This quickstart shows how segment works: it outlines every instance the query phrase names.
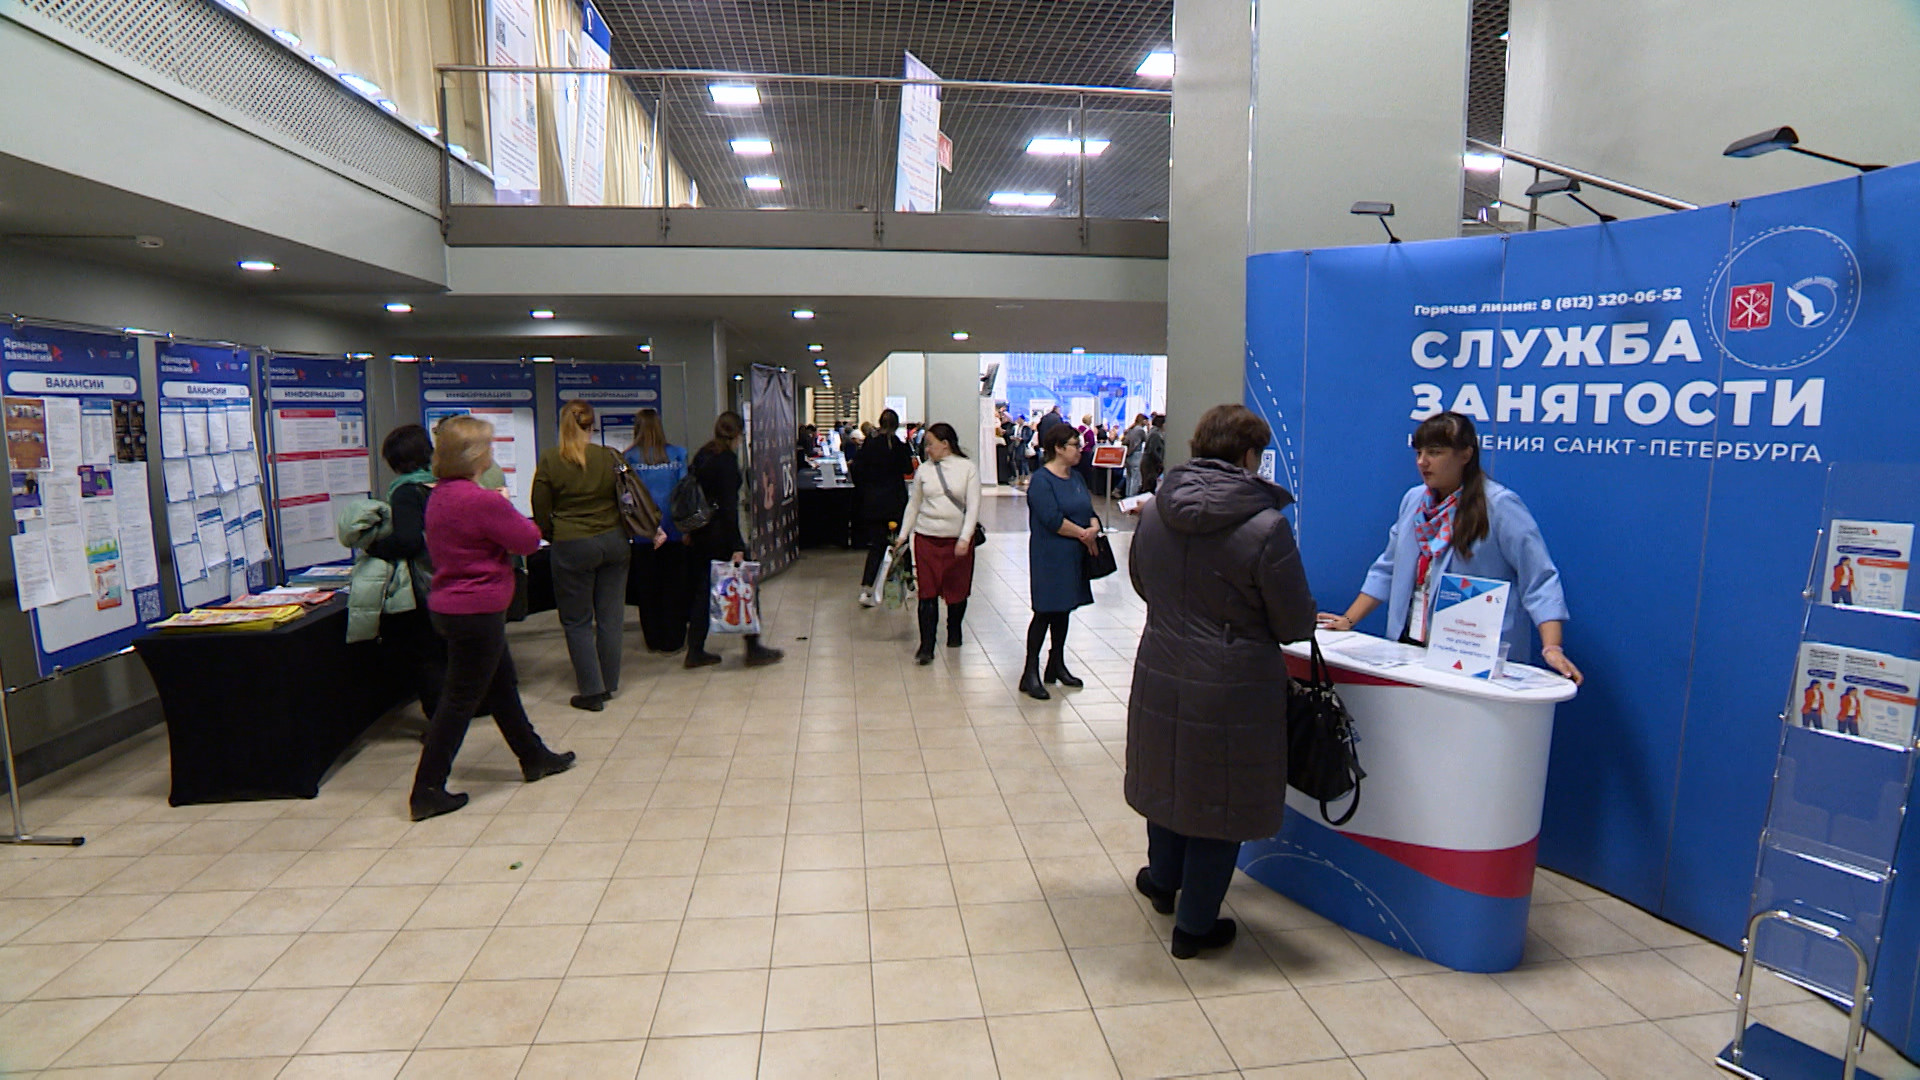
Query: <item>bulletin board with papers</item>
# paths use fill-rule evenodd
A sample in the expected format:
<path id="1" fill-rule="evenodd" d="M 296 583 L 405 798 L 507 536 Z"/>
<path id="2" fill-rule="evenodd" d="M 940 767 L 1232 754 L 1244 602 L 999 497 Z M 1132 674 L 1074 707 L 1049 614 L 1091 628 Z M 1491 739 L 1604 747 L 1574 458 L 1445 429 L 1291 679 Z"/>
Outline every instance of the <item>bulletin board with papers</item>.
<path id="1" fill-rule="evenodd" d="M 270 409 L 269 446 L 273 475 L 273 498 L 283 565 L 289 573 L 312 566 L 348 560 L 353 553 L 337 541 L 335 527 L 339 506 L 368 496 L 370 489 L 366 371 L 363 364 L 343 359 L 271 356 L 267 363 L 267 384 Z"/>
<path id="2" fill-rule="evenodd" d="M 4 374 L 4 419 L 14 527 L 11 543 L 19 607 L 31 613 L 37 661 L 41 675 L 119 650 L 163 615 L 149 495 L 147 433 L 137 342 L 126 336 L 18 324 L 0 327 L 0 374 Z"/>
<path id="3" fill-rule="evenodd" d="M 265 589 L 271 560 L 253 396 L 253 357 L 233 349 L 165 342 L 156 351 L 160 385 L 161 448 L 168 530 L 183 610 Z"/>
<path id="4" fill-rule="evenodd" d="M 518 362 L 484 362 L 462 363 L 432 362 L 420 368 L 423 421 L 430 432 L 450 416 L 469 415 L 490 422 L 494 428 L 493 461 L 502 470 L 512 504 L 523 514 L 531 515 L 531 488 L 538 457 L 534 369 Z"/>

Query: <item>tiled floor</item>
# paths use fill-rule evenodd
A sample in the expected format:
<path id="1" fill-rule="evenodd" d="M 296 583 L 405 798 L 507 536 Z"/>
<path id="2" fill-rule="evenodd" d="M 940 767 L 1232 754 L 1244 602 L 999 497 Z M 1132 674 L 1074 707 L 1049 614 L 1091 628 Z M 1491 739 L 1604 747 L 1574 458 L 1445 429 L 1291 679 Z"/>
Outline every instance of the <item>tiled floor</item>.
<path id="1" fill-rule="evenodd" d="M 1240 1077 L 1276 1080 L 1720 1076 L 1708 1061 L 1731 1034 L 1734 955 L 1581 885 L 1541 872 L 1526 965 L 1500 976 L 1452 973 L 1351 935 L 1244 879 L 1228 899 L 1245 932 L 1223 957 L 1175 963 L 1164 949 L 1170 926 L 1130 890 L 1145 838 L 1120 792 L 1125 696 L 1142 609 L 1122 574 L 1097 586 L 1098 605 L 1077 615 L 1070 649 L 1087 687 L 1039 704 L 1014 694 L 1024 613 L 1024 537 L 1001 534 L 985 547 L 967 646 L 913 666 L 908 615 L 856 607 L 857 555 L 811 554 L 766 590 L 766 615 L 787 663 L 748 673 L 729 642 L 727 665 L 694 673 L 630 647 L 622 694 L 599 716 L 569 710 L 570 676 L 552 615 L 516 630 L 514 644 L 534 718 L 551 743 L 580 753 L 574 772 L 525 786 L 493 728 L 477 724 L 454 774 L 474 802 L 459 814 L 415 825 L 404 814 L 418 715 L 382 725 L 312 800 L 168 808 L 165 739 L 157 732 L 28 789 L 32 824 L 87 834 L 81 850 L 0 849 L 0 1066 L 43 1077 L 525 1078 Z M 1762 991 L 1760 1018 L 1831 1048 L 1844 1026 L 1839 1013 L 1776 981 Z M 1920 1077 L 1876 1042 L 1866 1060 L 1884 1076 Z"/>

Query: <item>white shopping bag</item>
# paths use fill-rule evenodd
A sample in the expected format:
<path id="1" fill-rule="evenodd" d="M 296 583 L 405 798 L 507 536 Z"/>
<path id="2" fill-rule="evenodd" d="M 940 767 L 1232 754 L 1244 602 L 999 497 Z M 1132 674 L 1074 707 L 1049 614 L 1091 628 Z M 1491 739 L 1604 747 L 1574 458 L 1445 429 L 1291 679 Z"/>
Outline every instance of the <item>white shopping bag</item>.
<path id="1" fill-rule="evenodd" d="M 733 563 L 716 560 L 711 563 L 709 600 L 711 633 L 758 634 L 762 632 L 758 610 L 757 591 L 760 564 L 756 562 Z"/>

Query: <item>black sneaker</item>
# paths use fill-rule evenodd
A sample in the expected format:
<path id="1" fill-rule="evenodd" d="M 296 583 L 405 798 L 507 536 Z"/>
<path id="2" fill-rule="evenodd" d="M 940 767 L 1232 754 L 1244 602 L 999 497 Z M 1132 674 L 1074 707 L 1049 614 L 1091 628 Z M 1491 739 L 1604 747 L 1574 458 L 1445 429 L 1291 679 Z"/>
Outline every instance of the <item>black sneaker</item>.
<path id="1" fill-rule="evenodd" d="M 1135 881 L 1137 890 L 1151 901 L 1155 911 L 1164 915 L 1170 915 L 1175 912 L 1177 894 L 1175 889 L 1163 889 L 1154 881 L 1148 867 L 1142 867 L 1137 873 Z"/>
<path id="2" fill-rule="evenodd" d="M 770 665 L 780 662 L 784 657 L 784 650 L 762 646 L 748 648 L 744 662 L 745 666 L 749 668 Z"/>
<path id="3" fill-rule="evenodd" d="M 693 669 L 720 664 L 723 658 L 718 655 L 701 650 L 690 650 L 687 655 L 684 662 L 684 668 Z"/>
<path id="4" fill-rule="evenodd" d="M 569 704 L 572 708 L 594 712 L 600 712 L 604 710 L 604 706 L 610 695 L 604 694 L 575 695 L 570 698 Z"/>
<path id="5" fill-rule="evenodd" d="M 456 811 L 468 804 L 469 796 L 464 793 L 450 793 L 443 788 L 415 790 L 410 797 L 410 816 L 413 821 L 418 822 Z"/>
<path id="6" fill-rule="evenodd" d="M 533 761 L 522 763 L 523 778 L 530 783 L 571 769 L 576 761 L 576 754 L 570 751 L 558 753 L 545 748 Z"/>
<path id="7" fill-rule="evenodd" d="M 1212 928 L 1204 934 L 1196 935 L 1187 933 L 1176 926 L 1173 930 L 1170 948 L 1172 956 L 1178 959 L 1191 959 L 1200 952 L 1224 948 L 1232 943 L 1237 933 L 1237 926 L 1233 918 L 1217 918 Z"/>

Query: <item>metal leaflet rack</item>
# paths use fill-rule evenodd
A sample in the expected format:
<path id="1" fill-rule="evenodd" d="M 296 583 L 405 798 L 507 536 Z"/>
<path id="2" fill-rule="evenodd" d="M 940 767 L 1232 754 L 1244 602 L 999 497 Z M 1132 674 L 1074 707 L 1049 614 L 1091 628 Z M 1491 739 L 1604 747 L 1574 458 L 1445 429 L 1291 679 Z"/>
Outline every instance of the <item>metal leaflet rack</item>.
<path id="1" fill-rule="evenodd" d="M 1875 1079 L 1857 1065 L 1866 1034 L 1872 980 L 1895 876 L 1894 863 L 1913 778 L 1916 739 L 1911 712 L 1861 716 L 1859 701 L 1867 697 L 1870 709 L 1886 709 L 1892 698 L 1911 698 L 1920 665 L 1920 578 L 1908 583 L 1904 595 L 1871 599 L 1863 589 L 1828 590 L 1828 558 L 1837 522 L 1878 522 L 1911 525 L 1920 500 L 1920 468 L 1904 465 L 1833 465 L 1828 471 L 1826 501 L 1810 570 L 1801 640 L 1760 849 L 1739 977 L 1735 1036 L 1716 1061 L 1723 1069 L 1752 1080 Z M 1754 976 L 1760 967 L 1815 993 L 1850 1013 L 1843 1060 L 1757 1023 L 1747 1024 Z M 1857 575 L 1873 574 L 1883 595 L 1898 583 L 1894 568 L 1879 569 L 1855 557 Z M 1857 694 L 1850 712 L 1834 707 L 1851 686 Z M 1888 692 L 1898 681 L 1906 692 Z"/>

